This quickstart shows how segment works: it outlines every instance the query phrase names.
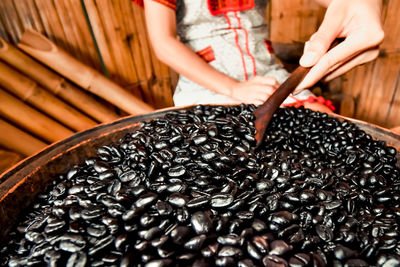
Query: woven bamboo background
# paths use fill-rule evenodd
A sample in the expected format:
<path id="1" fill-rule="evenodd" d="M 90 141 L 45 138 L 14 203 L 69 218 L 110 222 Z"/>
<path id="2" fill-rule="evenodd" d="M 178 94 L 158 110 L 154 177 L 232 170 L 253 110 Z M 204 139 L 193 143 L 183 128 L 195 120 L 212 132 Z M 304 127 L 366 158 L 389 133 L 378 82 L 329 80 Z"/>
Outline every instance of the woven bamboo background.
<path id="1" fill-rule="evenodd" d="M 127 90 L 156 108 L 162 108 L 172 105 L 172 88 L 171 84 L 176 83 L 176 74 L 170 72 L 169 68 L 157 60 L 151 50 L 145 29 L 142 9 L 128 0 L 111 1 L 107 0 L 0 0 L 0 36 L 12 44 L 17 44 L 25 28 L 33 29 L 43 34 L 69 53 L 84 63 L 97 69 Z M 96 43 L 93 42 L 92 30 Z"/>
<path id="2" fill-rule="evenodd" d="M 78 60 L 102 73 L 125 89 L 155 108 L 173 106 L 172 100 L 173 88 L 177 81 L 177 74 L 156 59 L 150 45 L 145 27 L 143 9 L 128 0 L 0 0 L 0 36 L 11 44 L 17 45 L 25 29 L 32 29 L 41 33 Z M 383 18 L 386 35 L 379 58 L 375 61 L 356 68 L 333 82 L 329 88 L 331 95 L 342 101 L 341 113 L 386 127 L 400 126 L 400 91 L 399 87 L 400 59 L 400 24 L 397 19 L 400 14 L 400 0 L 384 0 Z M 324 9 L 317 5 L 314 0 L 271 0 L 267 10 L 267 19 L 270 26 L 270 38 L 273 42 L 286 43 L 304 43 L 318 27 L 323 18 Z"/>

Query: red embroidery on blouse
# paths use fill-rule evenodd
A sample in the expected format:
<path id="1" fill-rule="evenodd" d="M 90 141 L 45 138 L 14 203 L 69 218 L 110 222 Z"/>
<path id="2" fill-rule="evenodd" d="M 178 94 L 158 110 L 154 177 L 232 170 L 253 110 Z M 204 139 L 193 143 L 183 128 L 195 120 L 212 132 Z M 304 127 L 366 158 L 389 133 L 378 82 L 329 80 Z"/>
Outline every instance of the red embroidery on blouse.
<path id="1" fill-rule="evenodd" d="M 271 54 L 275 53 L 274 52 L 271 41 L 269 40 L 265 40 L 265 44 L 268 52 Z"/>
<path id="2" fill-rule="evenodd" d="M 232 11 L 241 11 L 250 9 L 254 7 L 254 0 L 208 0 L 208 6 L 210 13 L 214 16 L 220 14 L 226 13 Z"/>
<path id="3" fill-rule="evenodd" d="M 175 10 L 176 10 L 176 0 L 152 0 L 162 4 Z M 143 0 L 134 0 L 132 1 L 142 7 L 144 7 Z"/>
<path id="4" fill-rule="evenodd" d="M 211 46 L 209 46 L 195 53 L 198 55 L 204 60 L 208 63 L 214 60 L 215 60 L 215 55 L 213 50 Z"/>
<path id="5" fill-rule="evenodd" d="M 256 71 L 256 65 L 254 56 L 251 53 L 249 47 L 249 42 L 248 33 L 246 29 L 241 27 L 241 21 L 238 15 L 237 16 L 237 12 L 234 13 L 236 20 L 237 18 L 238 24 L 238 28 L 243 30 L 243 31 L 245 35 L 245 43 L 246 51 L 249 57 L 251 58 L 253 66 L 253 76 L 256 76 L 257 72 Z M 247 78 L 246 79 L 247 81 Z"/>
<path id="6" fill-rule="evenodd" d="M 246 81 L 248 80 L 248 76 L 246 67 L 246 63 L 244 58 L 244 54 L 240 46 L 239 41 L 239 36 L 236 28 L 232 28 L 232 26 L 229 18 L 227 14 L 225 13 L 224 12 L 224 17 L 226 18 L 228 25 L 228 29 L 233 30 L 235 34 L 235 42 L 236 46 L 238 49 L 240 53 L 241 57 L 242 63 L 245 79 Z"/>

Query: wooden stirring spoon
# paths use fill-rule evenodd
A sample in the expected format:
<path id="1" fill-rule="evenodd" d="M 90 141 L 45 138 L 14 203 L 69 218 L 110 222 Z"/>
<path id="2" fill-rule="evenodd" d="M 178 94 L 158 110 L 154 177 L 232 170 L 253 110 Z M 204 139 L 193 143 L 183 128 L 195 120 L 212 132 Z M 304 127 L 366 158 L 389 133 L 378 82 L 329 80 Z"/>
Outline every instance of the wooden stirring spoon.
<path id="1" fill-rule="evenodd" d="M 256 148 L 262 143 L 265 133 L 267 127 L 274 113 L 288 96 L 291 92 L 292 93 L 297 86 L 304 78 L 312 68 L 299 66 L 293 71 L 290 75 L 268 99 L 253 112 L 256 118 L 255 123 L 255 127 L 257 131 L 255 137 L 257 143 Z M 331 49 L 340 43 L 340 39 L 336 39 L 332 44 L 329 50 Z"/>

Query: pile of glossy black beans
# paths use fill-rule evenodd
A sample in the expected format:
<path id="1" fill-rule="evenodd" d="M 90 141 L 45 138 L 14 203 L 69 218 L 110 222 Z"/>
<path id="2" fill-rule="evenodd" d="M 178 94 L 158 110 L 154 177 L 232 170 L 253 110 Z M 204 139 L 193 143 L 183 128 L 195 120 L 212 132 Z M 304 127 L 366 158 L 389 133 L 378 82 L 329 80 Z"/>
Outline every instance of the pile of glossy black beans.
<path id="1" fill-rule="evenodd" d="M 324 114 L 301 108 L 284 108 L 274 115 L 261 147 L 255 148 L 253 106 L 199 106 L 188 109 L 168 112 L 163 117 L 142 123 L 140 130 L 126 136 L 119 143 L 99 148 L 97 157 L 89 159 L 59 177 L 48 191 L 39 195 L 30 212 L 11 235 L 8 245 L 1 249 L 0 263 L 12 266 L 26 265 L 75 266 L 243 266 L 290 267 L 314 266 L 400 266 L 400 260 L 400 178 L 395 149 L 373 139 L 350 122 L 341 122 Z"/>

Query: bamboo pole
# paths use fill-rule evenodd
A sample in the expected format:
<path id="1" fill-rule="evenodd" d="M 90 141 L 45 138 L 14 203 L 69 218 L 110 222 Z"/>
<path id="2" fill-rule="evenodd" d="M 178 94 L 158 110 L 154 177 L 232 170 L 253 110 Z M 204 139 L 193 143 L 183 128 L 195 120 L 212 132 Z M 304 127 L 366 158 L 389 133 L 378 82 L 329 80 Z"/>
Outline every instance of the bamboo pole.
<path id="1" fill-rule="evenodd" d="M 15 97 L 4 91 L 0 89 L 0 115 L 9 121 L 14 123 L 24 129 L 49 142 L 54 142 L 71 136 L 74 133 L 60 124 L 51 119 L 34 109 L 26 105 L 21 101 Z"/>
<path id="2" fill-rule="evenodd" d="M 92 97 L 83 92 L 74 85 L 67 81 L 62 77 L 42 65 L 12 45 L 8 44 L 4 39 L 0 38 L 0 58 L 10 65 L 17 69 L 37 82 L 54 94 L 58 96 L 95 119 L 100 122 L 109 122 L 117 119 L 118 115 L 98 102 Z"/>
<path id="3" fill-rule="evenodd" d="M 22 100 L 28 103 L 59 121 L 73 130 L 80 131 L 94 127 L 97 123 L 84 115 L 64 102 L 60 100 L 49 92 L 42 88 L 37 83 L 0 61 L 0 84 L 2 87 L 18 97 Z"/>
<path id="4" fill-rule="evenodd" d="M 28 30 L 23 34 L 18 46 L 32 56 L 46 65 L 65 76 L 83 88 L 108 101 L 125 111 L 131 114 L 135 115 L 147 113 L 153 111 L 154 109 L 126 91 L 118 85 L 105 77 L 93 69 L 87 66 L 75 59 L 59 48 L 52 42 L 44 37 L 44 36 L 32 30 Z"/>
<path id="5" fill-rule="evenodd" d="M 9 150 L 2 150 L 0 147 L 0 175 L 8 169 L 10 168 L 24 158 L 22 155 L 15 152 L 7 151 Z"/>
<path id="6" fill-rule="evenodd" d="M 5 148 L 9 149 L 9 150 L 17 152 L 25 156 L 31 155 L 39 151 L 44 148 L 47 144 L 39 140 L 28 134 L 16 127 L 1 119 L 0 120 L 0 145 Z"/>

